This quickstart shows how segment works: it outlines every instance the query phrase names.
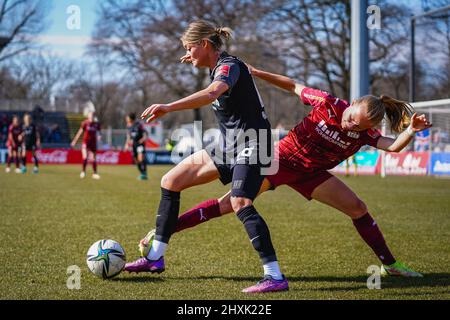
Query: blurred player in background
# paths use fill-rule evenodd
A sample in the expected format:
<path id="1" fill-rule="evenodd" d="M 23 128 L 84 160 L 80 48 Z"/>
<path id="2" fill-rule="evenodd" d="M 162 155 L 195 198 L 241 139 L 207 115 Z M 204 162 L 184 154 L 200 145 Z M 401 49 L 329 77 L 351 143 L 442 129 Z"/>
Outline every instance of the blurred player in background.
<path id="1" fill-rule="evenodd" d="M 82 122 L 79 130 L 73 140 L 70 146 L 74 147 L 82 134 L 84 133 L 82 143 L 82 156 L 83 162 L 82 167 L 82 171 L 80 174 L 80 178 L 85 178 L 86 174 L 86 169 L 88 160 L 90 154 L 92 158 L 93 173 L 92 178 L 97 180 L 100 179 L 100 175 L 97 172 L 97 163 L 96 159 L 97 147 L 97 140 L 99 139 L 101 127 L 99 122 L 95 118 L 95 112 L 89 112 L 87 120 Z"/>
<path id="2" fill-rule="evenodd" d="M 124 149 L 128 150 L 131 143 L 132 145 L 133 157 L 138 169 L 140 173 L 139 180 L 147 180 L 147 169 L 146 156 L 145 143 L 147 139 L 147 133 L 140 121 L 136 121 L 136 113 L 131 113 L 126 116 L 127 130 L 128 128 L 127 137 Z"/>
<path id="3" fill-rule="evenodd" d="M 36 151 L 40 146 L 40 136 L 36 126 L 32 122 L 32 118 L 30 114 L 25 114 L 24 119 L 24 123 L 22 137 L 22 173 L 27 173 L 27 153 L 31 152 L 34 162 L 33 173 L 37 174 L 39 171 L 39 163 L 38 159 L 36 155 Z"/>
<path id="4" fill-rule="evenodd" d="M 350 167 L 353 163 L 354 170 L 354 174 L 352 175 L 357 176 L 358 174 L 358 165 L 357 163 L 355 154 L 353 154 L 345 160 L 346 164 L 346 177 L 350 177 Z"/>
<path id="5" fill-rule="evenodd" d="M 6 166 L 5 172 L 8 173 L 11 171 L 10 167 L 12 162 L 14 161 L 16 166 L 15 173 L 21 173 L 20 164 L 20 150 L 22 135 L 22 128 L 20 124 L 19 117 L 15 114 L 12 119 L 12 122 L 8 129 L 8 136 L 6 145 L 8 149 L 7 168 Z"/>
<path id="6" fill-rule="evenodd" d="M 424 115 L 413 114 L 411 118 L 412 109 L 407 103 L 385 96 L 365 96 L 355 100 L 351 105 L 347 102 L 322 91 L 306 87 L 287 77 L 262 71 L 251 67 L 252 74 L 274 85 L 298 95 L 304 104 L 313 106 L 312 111 L 284 138 L 279 142 L 276 159 L 279 163 L 279 169 L 276 174 L 265 178 L 259 193 L 274 189 L 281 185 L 288 185 L 309 200 L 315 199 L 342 212 L 352 219 L 353 225 L 361 237 L 382 262 L 382 275 L 396 275 L 408 277 L 422 277 L 422 275 L 395 259 L 387 245 L 380 229 L 369 213 L 366 205 L 347 185 L 327 171 L 358 151 L 364 144 L 389 152 L 400 152 L 411 142 L 415 134 L 431 127 Z M 229 193 L 220 198 L 208 200 L 189 210 L 179 217 L 175 231 L 180 231 L 232 212 Z M 385 116 L 388 120 L 392 131 L 400 134 L 396 139 L 383 136 L 375 128 Z M 139 244 L 141 254 L 148 252 L 148 246 L 153 240 L 153 229 Z M 407 124 L 407 129 L 402 131 Z"/>

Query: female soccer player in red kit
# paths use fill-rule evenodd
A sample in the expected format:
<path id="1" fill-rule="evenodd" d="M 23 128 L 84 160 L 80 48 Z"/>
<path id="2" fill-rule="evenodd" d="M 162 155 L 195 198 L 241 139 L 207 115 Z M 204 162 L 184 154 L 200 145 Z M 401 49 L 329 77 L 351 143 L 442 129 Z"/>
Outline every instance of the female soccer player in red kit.
<path id="1" fill-rule="evenodd" d="M 409 144 L 415 133 L 431 127 L 424 115 L 413 114 L 411 118 L 412 109 L 407 103 L 385 96 L 377 97 L 369 95 L 357 99 L 350 104 L 325 92 L 306 87 L 285 76 L 278 75 L 251 68 L 252 74 L 274 85 L 298 95 L 304 104 L 311 105 L 314 109 L 278 144 L 276 160 L 280 162 L 277 174 L 265 178 L 260 193 L 273 189 L 281 185 L 288 185 L 309 200 L 314 199 L 335 208 L 350 217 L 356 229 L 362 238 L 371 248 L 382 263 L 382 274 L 387 275 L 398 275 L 410 277 L 422 277 L 420 273 L 414 271 L 395 259 L 388 247 L 380 230 L 370 214 L 365 204 L 347 185 L 327 171 L 357 152 L 364 144 L 390 152 L 399 152 Z M 188 211 L 179 217 L 176 230 L 177 232 L 231 212 L 230 197 L 227 193 L 223 198 L 209 200 Z M 392 130 L 401 134 L 395 139 L 383 136 L 375 128 L 385 116 L 389 122 Z M 147 244 L 151 239 L 151 233 L 140 242 L 140 250 L 145 253 Z M 405 131 L 401 132 L 406 124 L 410 124 Z"/>
<path id="2" fill-rule="evenodd" d="M 80 174 L 80 178 L 85 178 L 86 174 L 86 168 L 88 160 L 89 152 L 92 156 L 93 164 L 93 170 L 94 172 L 92 176 L 93 179 L 101 179 L 97 172 L 96 151 L 97 153 L 97 141 L 101 128 L 99 122 L 95 120 L 94 116 L 94 112 L 89 112 L 88 119 L 82 122 L 80 128 L 71 144 L 73 148 L 81 135 L 84 132 L 82 144 L 82 158 L 83 160 L 82 171 Z"/>
<path id="3" fill-rule="evenodd" d="M 8 173 L 11 171 L 10 167 L 13 160 L 15 161 L 16 168 L 15 171 L 17 173 L 21 173 L 20 167 L 20 163 L 19 156 L 20 158 L 19 149 L 21 142 L 22 128 L 20 125 L 18 116 L 14 115 L 12 119 L 12 122 L 8 129 L 8 134 L 7 143 L 8 153 L 7 166 L 5 172 Z"/>

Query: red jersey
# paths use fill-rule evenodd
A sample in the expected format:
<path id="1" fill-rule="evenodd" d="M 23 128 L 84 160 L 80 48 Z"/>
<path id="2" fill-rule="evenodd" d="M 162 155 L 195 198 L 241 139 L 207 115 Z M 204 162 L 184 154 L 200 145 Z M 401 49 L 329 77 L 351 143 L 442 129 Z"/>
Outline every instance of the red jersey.
<path id="1" fill-rule="evenodd" d="M 341 122 L 343 111 L 350 106 L 347 101 L 337 98 L 325 92 L 310 88 L 303 88 L 301 95 L 301 99 L 304 104 L 313 106 L 313 110 L 294 128 L 289 133 L 279 144 L 280 159 L 280 163 L 293 169 L 308 172 L 331 169 L 355 153 L 364 145 L 368 145 L 376 147 L 378 139 L 382 136 L 378 130 L 371 129 L 363 131 L 344 131 L 341 127 Z"/>
<path id="2" fill-rule="evenodd" d="M 83 144 L 89 145 L 96 144 L 97 138 L 97 133 L 101 131 L 100 123 L 99 123 L 95 121 L 91 122 L 88 120 L 86 120 L 82 122 L 81 127 L 82 128 L 84 132 L 83 137 Z"/>
<path id="3" fill-rule="evenodd" d="M 11 144 L 13 141 L 17 147 L 20 143 L 19 138 L 23 131 L 22 132 L 22 128 L 19 124 L 19 126 L 13 126 L 13 124 L 11 124 L 8 129 L 8 145 L 12 145 Z M 11 138 L 12 136 L 12 142 L 11 140 L 10 136 Z"/>

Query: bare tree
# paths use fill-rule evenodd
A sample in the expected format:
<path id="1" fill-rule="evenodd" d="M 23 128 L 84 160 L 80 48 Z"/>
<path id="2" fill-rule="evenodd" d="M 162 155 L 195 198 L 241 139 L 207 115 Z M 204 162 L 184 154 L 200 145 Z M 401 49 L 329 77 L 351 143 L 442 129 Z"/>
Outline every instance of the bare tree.
<path id="1" fill-rule="evenodd" d="M 41 32 L 45 29 L 45 15 L 48 9 L 47 5 L 44 1 L 34 0 L 0 0 L 0 62 L 10 58 L 30 49 L 32 46 L 32 38 Z"/>
<path id="2" fill-rule="evenodd" d="M 318 85 L 348 100 L 350 91 L 351 4 L 349 0 L 330 1 L 326 0 L 302 0 L 298 1 L 280 1 L 269 18 L 276 29 L 268 29 L 266 37 L 279 44 L 279 54 L 285 58 L 290 67 L 288 72 L 293 76 L 299 78 L 303 81 L 312 85 Z M 377 1 L 382 11 L 382 29 L 370 32 L 370 58 L 374 75 L 378 66 L 382 66 L 384 61 L 392 59 L 396 54 L 400 46 L 407 42 L 407 33 L 404 26 L 408 16 L 408 9 L 388 1 Z"/>
<path id="3" fill-rule="evenodd" d="M 149 84 L 150 80 L 164 90 L 167 98 L 179 98 L 204 88 L 207 82 L 208 70 L 198 70 L 179 63 L 179 58 L 185 53 L 179 39 L 183 30 L 190 21 L 197 19 L 205 19 L 222 26 L 227 26 L 238 30 L 237 36 L 246 34 L 256 33 L 257 22 L 259 15 L 270 11 L 269 1 L 212 0 L 200 1 L 189 0 L 183 1 L 177 0 L 169 3 L 162 1 L 126 1 L 108 0 L 102 2 L 100 6 L 100 17 L 95 31 L 96 47 L 100 47 L 114 57 L 117 63 L 123 67 L 128 69 L 137 82 Z M 150 99 L 144 103 L 158 102 L 152 99 L 153 94 L 142 88 L 144 97 Z M 202 112 L 198 108 L 194 113 L 194 119 L 199 120 Z M 233 42 L 234 47 L 241 48 L 238 43 Z"/>

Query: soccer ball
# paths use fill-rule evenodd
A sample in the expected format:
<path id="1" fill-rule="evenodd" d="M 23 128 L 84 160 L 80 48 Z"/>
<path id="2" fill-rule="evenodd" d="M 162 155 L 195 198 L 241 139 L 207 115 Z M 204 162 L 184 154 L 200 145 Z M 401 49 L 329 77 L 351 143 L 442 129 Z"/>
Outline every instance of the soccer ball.
<path id="1" fill-rule="evenodd" d="M 113 240 L 99 240 L 92 245 L 89 249 L 87 253 L 87 263 L 88 267 L 93 274 L 104 279 L 112 278 L 120 273 L 123 269 L 125 265 L 126 261 L 126 257 L 125 252 L 121 245 L 117 242 Z"/>

